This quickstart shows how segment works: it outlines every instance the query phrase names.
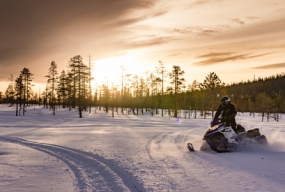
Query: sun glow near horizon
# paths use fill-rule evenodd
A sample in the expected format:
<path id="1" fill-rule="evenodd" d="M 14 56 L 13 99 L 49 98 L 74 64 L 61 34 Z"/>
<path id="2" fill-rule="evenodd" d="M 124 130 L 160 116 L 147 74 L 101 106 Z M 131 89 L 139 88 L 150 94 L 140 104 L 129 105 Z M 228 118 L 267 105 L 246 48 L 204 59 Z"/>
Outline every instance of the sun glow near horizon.
<path id="1" fill-rule="evenodd" d="M 116 86 L 121 87 L 122 73 L 125 77 L 126 74 L 142 74 L 146 69 L 143 65 L 143 64 L 136 61 L 136 55 L 130 54 L 126 54 L 126 55 L 97 60 L 93 62 L 92 77 L 94 78 L 93 81 L 93 85 L 98 86 L 105 84 L 105 85 L 112 86 L 112 85 Z"/>

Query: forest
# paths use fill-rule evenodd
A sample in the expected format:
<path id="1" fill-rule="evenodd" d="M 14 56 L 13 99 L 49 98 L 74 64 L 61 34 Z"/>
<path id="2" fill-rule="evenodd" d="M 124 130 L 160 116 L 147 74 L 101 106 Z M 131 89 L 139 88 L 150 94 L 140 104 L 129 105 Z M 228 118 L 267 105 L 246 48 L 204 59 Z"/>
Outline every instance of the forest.
<path id="1" fill-rule="evenodd" d="M 237 83 L 227 84 L 221 81 L 216 73 L 212 72 L 206 76 L 203 82 L 199 82 L 194 80 L 192 84 L 186 85 L 184 77 L 185 72 L 178 65 L 174 65 L 171 71 L 166 71 L 164 64 L 160 61 L 153 72 L 145 77 L 134 74 L 124 74 L 123 67 L 120 86 L 106 83 L 96 87 L 92 85 L 91 64 L 84 64 L 82 56 L 78 55 L 71 58 L 68 62 L 68 69 L 58 73 L 56 61 L 52 61 L 47 71 L 46 89 L 41 93 L 37 93 L 32 90 L 33 73 L 27 68 L 23 68 L 19 75 L 8 87 L 4 93 L 0 92 L 0 103 L 12 106 L 16 106 L 15 116 L 25 115 L 25 108 L 35 105 L 41 105 L 51 110 L 54 116 L 57 108 L 78 109 L 79 118 L 82 118 L 82 111 L 91 113 L 91 108 L 95 106 L 97 110 L 103 110 L 107 113 L 111 112 L 131 113 L 138 115 L 148 111 L 152 114 L 167 115 L 173 117 L 196 118 L 198 112 L 202 117 L 212 116 L 220 103 L 220 98 L 226 95 L 230 97 L 232 102 L 239 112 L 249 112 L 252 114 L 258 113 L 262 114 L 262 120 L 272 118 L 278 122 L 279 113 L 285 113 L 285 72 L 268 77 L 255 79 Z"/>

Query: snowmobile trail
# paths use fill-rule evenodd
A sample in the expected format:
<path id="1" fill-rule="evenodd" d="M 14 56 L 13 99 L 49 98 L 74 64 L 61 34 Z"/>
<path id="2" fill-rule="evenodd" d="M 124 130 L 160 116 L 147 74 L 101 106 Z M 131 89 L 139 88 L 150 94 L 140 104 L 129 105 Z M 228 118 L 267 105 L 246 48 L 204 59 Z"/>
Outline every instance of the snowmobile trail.
<path id="1" fill-rule="evenodd" d="M 12 137 L 6 137 L 0 136 L 0 140 L 6 142 L 23 145 L 32 148 L 50 155 L 55 157 L 62 161 L 70 168 L 73 173 L 75 178 L 75 182 L 76 190 L 81 192 L 102 191 L 145 191 L 145 190 L 138 180 L 136 180 L 135 176 L 120 167 L 114 162 L 98 155 L 83 151 L 72 148 L 56 145 L 51 144 L 34 142 Z"/>
<path id="2" fill-rule="evenodd" d="M 184 144 L 188 137 L 182 134 L 186 131 L 184 130 L 176 132 L 171 131 L 167 132 L 160 132 L 154 135 L 147 142 L 145 148 L 148 155 L 149 159 L 152 163 L 152 166 L 155 167 L 155 172 L 153 176 L 153 180 L 157 182 L 159 191 L 188 191 L 190 187 L 198 191 L 208 191 L 208 187 L 205 188 L 202 181 L 194 175 L 194 177 L 192 171 L 195 171 L 195 166 L 191 167 L 188 166 L 189 162 L 191 164 L 194 162 L 183 161 L 182 164 L 180 157 L 183 158 L 183 155 L 187 152 L 184 148 Z M 188 184 L 184 187 L 186 182 Z M 158 184 L 161 182 L 163 185 Z"/>
<path id="3" fill-rule="evenodd" d="M 149 159 L 154 160 L 153 154 L 156 154 L 152 152 L 155 151 L 161 151 L 161 144 L 162 140 L 164 140 L 167 136 L 168 135 L 172 133 L 172 132 L 165 133 L 163 132 L 159 132 L 159 133 L 155 135 L 147 141 L 147 145 L 146 143 L 145 148 L 149 157 Z"/>

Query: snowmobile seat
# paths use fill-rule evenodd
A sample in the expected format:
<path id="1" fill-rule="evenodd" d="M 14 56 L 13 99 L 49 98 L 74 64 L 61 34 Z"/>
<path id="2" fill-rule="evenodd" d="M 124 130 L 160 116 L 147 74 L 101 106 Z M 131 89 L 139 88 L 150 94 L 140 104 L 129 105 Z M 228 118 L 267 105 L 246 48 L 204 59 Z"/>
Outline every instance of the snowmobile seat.
<path id="1" fill-rule="evenodd" d="M 255 128 L 255 129 L 248 130 L 247 133 L 247 137 L 249 138 L 253 138 L 261 135 L 259 131 L 259 128 Z"/>
<path id="2" fill-rule="evenodd" d="M 239 124 L 237 124 L 237 128 L 234 130 L 236 133 L 237 134 L 244 132 L 245 132 L 245 128 Z"/>

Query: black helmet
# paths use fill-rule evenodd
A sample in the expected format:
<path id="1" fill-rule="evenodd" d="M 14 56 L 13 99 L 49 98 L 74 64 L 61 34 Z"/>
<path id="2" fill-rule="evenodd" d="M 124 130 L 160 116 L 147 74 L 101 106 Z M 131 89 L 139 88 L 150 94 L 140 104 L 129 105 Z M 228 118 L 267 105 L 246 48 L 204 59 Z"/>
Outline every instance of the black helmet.
<path id="1" fill-rule="evenodd" d="M 227 96 L 223 96 L 225 97 L 222 97 L 220 101 L 221 101 L 222 105 L 222 106 L 226 106 L 226 105 L 230 104 L 231 101 L 229 97 Z"/>

